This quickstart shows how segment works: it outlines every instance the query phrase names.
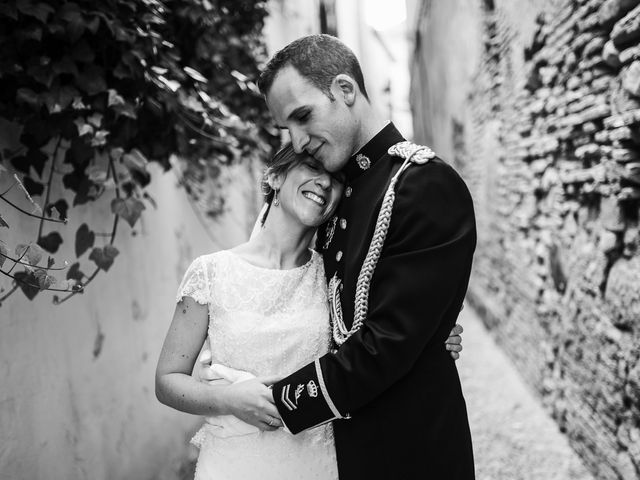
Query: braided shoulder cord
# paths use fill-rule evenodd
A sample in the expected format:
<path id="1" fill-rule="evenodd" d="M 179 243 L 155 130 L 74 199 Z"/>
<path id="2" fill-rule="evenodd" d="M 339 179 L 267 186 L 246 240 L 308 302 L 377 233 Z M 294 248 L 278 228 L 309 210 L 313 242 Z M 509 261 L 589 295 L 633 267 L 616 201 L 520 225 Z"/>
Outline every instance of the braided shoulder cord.
<path id="1" fill-rule="evenodd" d="M 333 324 L 333 337 L 338 346 L 342 345 L 348 338 L 360 329 L 368 313 L 368 303 L 371 280 L 380 257 L 390 224 L 393 205 L 395 200 L 395 186 L 400 176 L 412 163 L 423 164 L 435 156 L 434 152 L 427 147 L 414 144 L 410 142 L 401 142 L 389 148 L 388 153 L 406 159 L 403 164 L 391 180 L 383 199 L 371 242 L 357 281 L 355 296 L 354 319 L 351 329 L 347 330 L 343 321 L 341 307 L 337 298 L 337 307 L 335 297 L 331 302 L 334 307 L 331 311 L 334 315 Z M 337 285 L 332 289 L 330 284 L 330 295 L 335 296 Z"/>

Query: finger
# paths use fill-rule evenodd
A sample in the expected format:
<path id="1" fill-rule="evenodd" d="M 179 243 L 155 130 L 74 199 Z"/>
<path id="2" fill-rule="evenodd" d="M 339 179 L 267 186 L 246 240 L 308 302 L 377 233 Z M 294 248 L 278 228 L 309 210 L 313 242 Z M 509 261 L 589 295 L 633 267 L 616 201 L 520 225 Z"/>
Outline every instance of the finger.
<path id="1" fill-rule="evenodd" d="M 279 427 L 278 427 L 274 425 L 269 425 L 269 423 L 267 422 L 261 421 L 257 427 L 261 430 L 264 431 L 273 431 L 278 430 Z"/>
<path id="2" fill-rule="evenodd" d="M 450 336 L 454 336 L 462 334 L 464 330 L 463 331 L 463 327 L 461 325 L 456 323 L 451 331 Z"/>
<path id="3" fill-rule="evenodd" d="M 211 350 L 207 349 L 204 349 L 201 354 L 199 358 L 199 362 L 203 364 L 210 364 L 212 359 L 212 355 Z"/>
<path id="4" fill-rule="evenodd" d="M 267 421 L 266 423 L 270 426 L 276 428 L 276 429 L 279 428 L 283 427 L 283 423 L 279 417 L 270 417 Z"/>
<path id="5" fill-rule="evenodd" d="M 219 375 L 214 372 L 211 368 L 207 367 L 203 367 L 200 371 L 199 373 L 201 379 L 209 381 L 218 380 L 222 379 Z"/>
<path id="6" fill-rule="evenodd" d="M 460 357 L 459 353 L 453 351 L 449 353 L 454 360 L 458 360 Z"/>
<path id="7" fill-rule="evenodd" d="M 451 352 L 458 352 L 462 351 L 462 346 L 460 345 L 451 344 L 447 344 L 445 349 Z"/>
<path id="8" fill-rule="evenodd" d="M 267 376 L 257 377 L 257 380 L 267 386 L 268 386 L 272 385 L 281 380 L 282 380 L 283 376 L 279 375 L 270 375 L 272 376 Z"/>
<path id="9" fill-rule="evenodd" d="M 449 344 L 461 344 L 462 341 L 462 337 L 458 335 L 454 335 L 456 336 L 451 336 L 447 338 L 446 343 Z"/>

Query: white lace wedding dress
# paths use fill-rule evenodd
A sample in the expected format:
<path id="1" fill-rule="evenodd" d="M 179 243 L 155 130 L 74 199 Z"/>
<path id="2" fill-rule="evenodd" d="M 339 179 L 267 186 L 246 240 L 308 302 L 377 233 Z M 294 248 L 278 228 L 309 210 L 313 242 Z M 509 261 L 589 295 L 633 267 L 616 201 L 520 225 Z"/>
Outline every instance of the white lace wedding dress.
<path id="1" fill-rule="evenodd" d="M 330 345 L 330 328 L 325 275 L 321 256 L 316 251 L 304 266 L 288 270 L 274 270 L 254 266 L 233 252 L 222 251 L 199 257 L 193 262 L 187 271 L 178 292 L 177 302 L 186 295 L 209 308 L 209 336 L 212 352 L 212 362 L 257 375 L 288 374 L 327 352 Z M 332 427 L 328 424 L 301 433 L 295 436 L 281 429 L 273 432 L 255 431 L 237 436 L 232 430 L 224 431 L 223 423 L 210 418 L 191 441 L 200 448 L 195 480 L 258 480 L 315 479 L 332 480 L 338 477 Z"/>

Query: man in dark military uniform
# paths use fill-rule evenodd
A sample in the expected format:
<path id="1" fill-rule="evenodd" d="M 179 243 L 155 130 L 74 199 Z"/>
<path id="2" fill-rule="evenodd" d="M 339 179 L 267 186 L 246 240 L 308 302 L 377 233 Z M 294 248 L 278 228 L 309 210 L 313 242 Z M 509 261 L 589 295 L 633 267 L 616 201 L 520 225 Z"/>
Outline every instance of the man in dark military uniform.
<path id="1" fill-rule="evenodd" d="M 359 64 L 351 51 L 335 37 L 317 34 L 296 40 L 271 58 L 259 83 L 278 126 L 288 129 L 295 151 L 306 151 L 331 172 L 342 171 L 346 179 L 344 197 L 334 217 L 318 231 L 318 246 L 324 257 L 329 287 L 335 350 L 273 385 L 273 399 L 286 427 L 294 433 L 334 420 L 335 437 L 340 479 L 474 479 L 473 455 L 466 408 L 455 363 L 442 345 L 454 325 L 467 288 L 476 241 L 475 222 L 471 196 L 457 173 L 428 149 L 407 142 L 393 125 L 380 120 L 370 105 Z"/>
<path id="2" fill-rule="evenodd" d="M 273 385 L 273 398 L 285 425 L 294 433 L 334 420 L 334 427 L 339 470 L 341 479 L 474 479 L 473 455 L 467 413 L 455 364 L 442 346 L 460 311 L 467 287 L 476 240 L 473 206 L 467 187 L 455 171 L 426 148 L 407 143 L 397 129 L 376 117 L 368 98 L 360 67 L 353 53 L 337 39 L 326 35 L 313 35 L 293 41 L 270 60 L 259 81 L 270 110 L 279 126 L 288 130 L 295 150 L 308 152 L 331 172 L 343 171 L 346 181 L 343 199 L 335 215 L 318 233 L 318 246 L 324 256 L 332 313 L 333 333 L 336 349 Z"/>

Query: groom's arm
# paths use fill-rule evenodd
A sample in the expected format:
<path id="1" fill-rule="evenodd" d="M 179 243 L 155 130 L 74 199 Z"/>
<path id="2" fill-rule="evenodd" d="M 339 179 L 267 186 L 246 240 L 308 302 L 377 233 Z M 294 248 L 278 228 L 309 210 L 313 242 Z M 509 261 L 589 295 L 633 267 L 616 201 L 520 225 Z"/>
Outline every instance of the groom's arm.
<path id="1" fill-rule="evenodd" d="M 339 418 L 345 418 L 376 398 L 406 374 L 431 341 L 440 346 L 454 324 L 467 288 L 476 237 L 472 202 L 466 186 L 451 168 L 438 161 L 421 166 L 409 168 L 399 186 L 389 234 L 374 274 L 370 292 L 368 315 L 361 329 L 349 338 L 336 353 L 325 355 L 275 384 L 273 388 L 274 400 L 284 422 L 293 433 Z"/>

